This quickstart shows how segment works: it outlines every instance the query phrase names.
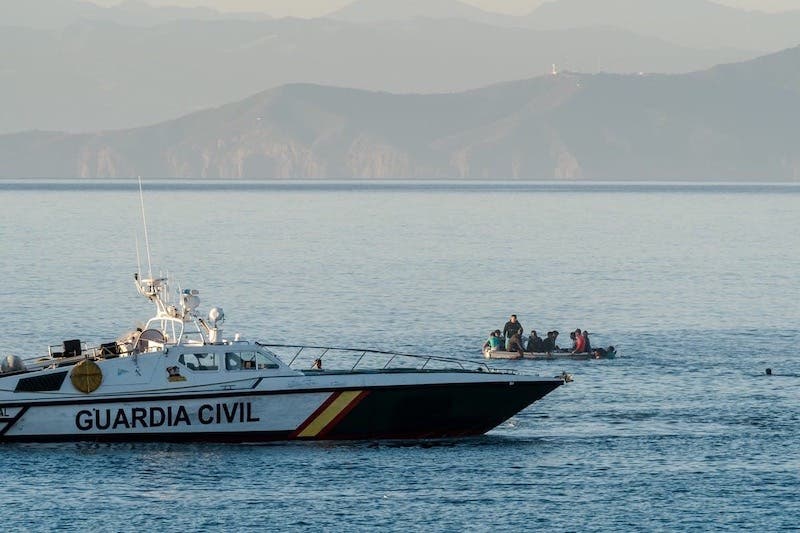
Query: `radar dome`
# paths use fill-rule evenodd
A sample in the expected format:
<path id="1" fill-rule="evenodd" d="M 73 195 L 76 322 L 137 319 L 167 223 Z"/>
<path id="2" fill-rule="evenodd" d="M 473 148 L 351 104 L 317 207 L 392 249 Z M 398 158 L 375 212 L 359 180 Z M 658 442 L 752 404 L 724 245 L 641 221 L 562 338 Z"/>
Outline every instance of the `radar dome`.
<path id="1" fill-rule="evenodd" d="M 224 312 L 222 308 L 217 307 L 213 307 L 209 312 L 209 320 L 215 323 L 219 322 L 224 320 Z"/>
<path id="2" fill-rule="evenodd" d="M 21 358 L 17 356 L 12 355 L 8 355 L 0 361 L 0 373 L 22 371 L 27 370 Z"/>
<path id="3" fill-rule="evenodd" d="M 183 308 L 191 312 L 195 310 L 200 305 L 200 300 L 198 296 L 193 294 L 184 294 L 182 298 L 182 302 L 181 303 Z"/>

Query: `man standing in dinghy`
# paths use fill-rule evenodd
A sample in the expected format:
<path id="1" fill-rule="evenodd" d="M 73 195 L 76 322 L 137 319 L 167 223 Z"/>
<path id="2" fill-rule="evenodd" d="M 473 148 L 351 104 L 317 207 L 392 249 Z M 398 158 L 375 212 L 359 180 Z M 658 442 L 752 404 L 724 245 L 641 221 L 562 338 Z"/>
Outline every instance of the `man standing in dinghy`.
<path id="1" fill-rule="evenodd" d="M 521 338 L 523 332 L 523 328 L 517 320 L 517 315 L 511 314 L 509 321 L 504 325 L 503 335 L 506 339 L 506 351 L 517 351 L 521 358 L 524 354 Z"/>

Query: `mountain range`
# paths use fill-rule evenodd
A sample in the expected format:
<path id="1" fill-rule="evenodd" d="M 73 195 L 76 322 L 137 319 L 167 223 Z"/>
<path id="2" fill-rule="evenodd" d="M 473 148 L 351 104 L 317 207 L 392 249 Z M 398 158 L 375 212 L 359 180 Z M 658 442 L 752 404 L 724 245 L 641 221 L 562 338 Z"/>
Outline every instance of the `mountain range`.
<path id="1" fill-rule="evenodd" d="M 326 15 L 326 18 L 341 20 L 356 23 L 371 23 L 394 20 L 407 20 L 417 18 L 444 19 L 459 19 L 486 24 L 502 26 L 523 26 L 527 23 L 524 18 L 507 15 L 486 11 L 458 0 L 356 0 L 351 3 Z"/>
<path id="2" fill-rule="evenodd" d="M 543 74 L 554 64 L 560 69 L 589 73 L 684 73 L 747 59 L 799 44 L 800 10 L 770 14 L 729 8 L 706 0 L 557 0 L 543 3 L 526 17 L 487 12 L 457 0 L 357 0 L 321 19 L 272 19 L 260 13 L 225 13 L 205 8 L 154 7 L 141 0 L 127 0 L 110 8 L 79 0 L 7 0 L 0 3 L 0 48 L 8 52 L 0 55 L 0 134 L 34 129 L 85 132 L 143 126 L 234 101 L 263 90 L 291 83 L 308 83 L 401 93 L 455 92 Z"/>
<path id="3" fill-rule="evenodd" d="M 758 56 L 758 52 L 729 49 L 698 50 L 611 28 L 540 30 L 500 27 L 457 19 L 439 20 L 429 18 L 360 24 L 328 19 L 225 20 L 203 21 L 181 20 L 148 27 L 122 26 L 116 23 L 97 20 L 80 21 L 58 31 L 12 27 L 0 29 L 0 49 L 16 51 L 0 57 L 0 134 L 30 129 L 63 130 L 76 132 L 142 126 L 239 99 L 265 89 L 289 83 L 304 82 L 374 90 L 421 93 L 454 92 L 547 73 L 554 63 L 561 69 L 585 72 L 683 72 Z"/>
<path id="4" fill-rule="evenodd" d="M 327 15 L 332 18 L 364 23 L 425 17 L 441 19 L 456 18 L 505 27 L 523 27 L 544 30 L 555 30 L 604 27 L 621 29 L 641 35 L 653 37 L 689 48 L 709 49 L 726 48 L 772 51 L 797 45 L 800 40 L 797 29 L 800 25 L 800 4 L 795 10 L 776 13 L 741 10 L 708 0 L 555 0 L 543 2 L 527 16 L 511 16 L 488 12 L 455 0 L 355 0 L 354 2 Z"/>
<path id="5" fill-rule="evenodd" d="M 121 25 L 136 26 L 150 26 L 178 20 L 216 20 L 239 19 L 261 20 L 271 18 L 264 13 L 226 13 L 203 7 L 181 7 L 173 6 L 155 7 L 142 0 L 125 0 L 111 7 L 103 7 L 88 1 L 74 0 L 3 0 L 0 4 L 0 25 L 8 27 L 21 27 L 37 29 L 60 29 L 82 21 L 97 21 L 114 22 Z"/>
<path id="6" fill-rule="evenodd" d="M 240 101 L 148 127 L 90 134 L 31 132 L 0 136 L 0 177 L 98 177 L 287 178 L 455 178 L 749 180 L 800 180 L 800 146 L 795 139 L 800 116 L 800 51 L 798 47 L 745 62 L 723 65 L 690 74 L 582 74 L 565 72 L 450 94 L 406 95 L 296 83 L 264 91 Z"/>
<path id="7" fill-rule="evenodd" d="M 742 10 L 729 7 L 707 0 L 558 0 L 543 4 L 526 17 L 526 26 L 549 30 L 572 28 L 606 26 L 624 29 L 690 47 L 705 48 L 730 47 L 761 50 L 775 50 L 797 45 L 800 38 L 800 10 L 775 13 Z"/>
<path id="8" fill-rule="evenodd" d="M 690 48 L 725 48 L 770 51 L 798 44 L 797 29 L 800 22 L 800 5 L 795 10 L 770 13 L 733 8 L 710 0 L 558 0 L 542 1 L 529 15 L 519 16 L 506 15 L 483 10 L 458 0 L 355 0 L 349 4 L 328 14 L 326 18 L 358 23 L 369 23 L 427 18 L 439 20 L 457 19 L 504 27 L 523 27 L 546 30 L 592 27 L 613 27 L 660 39 Z M 82 0 L 4 0 L 0 5 L 0 26 L 45 29 L 61 29 L 75 23 L 88 20 L 112 22 L 128 26 L 149 26 L 179 20 L 263 20 L 270 17 L 264 13 L 223 12 L 201 7 L 153 7 L 143 0 L 125 0 L 111 7 L 104 7 Z"/>

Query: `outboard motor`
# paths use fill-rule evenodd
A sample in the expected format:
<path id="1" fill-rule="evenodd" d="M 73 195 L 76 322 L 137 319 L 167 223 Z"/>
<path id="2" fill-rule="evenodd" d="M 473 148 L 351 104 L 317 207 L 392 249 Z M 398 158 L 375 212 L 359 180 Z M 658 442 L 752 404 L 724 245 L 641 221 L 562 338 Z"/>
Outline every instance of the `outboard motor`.
<path id="1" fill-rule="evenodd" d="M 5 373 L 25 371 L 26 369 L 25 365 L 20 357 L 12 355 L 8 355 L 0 361 L 0 373 Z"/>

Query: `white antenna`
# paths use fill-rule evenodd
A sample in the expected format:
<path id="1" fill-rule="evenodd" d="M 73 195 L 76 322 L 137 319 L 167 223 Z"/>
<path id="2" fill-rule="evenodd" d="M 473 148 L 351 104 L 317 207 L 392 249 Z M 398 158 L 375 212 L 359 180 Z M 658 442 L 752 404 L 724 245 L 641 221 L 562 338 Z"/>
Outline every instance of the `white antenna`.
<path id="1" fill-rule="evenodd" d="M 138 180 L 140 197 L 140 201 L 145 240 L 148 263 L 148 275 L 149 279 L 153 279 L 152 273 L 151 252 L 148 233 L 143 199 L 142 184 L 141 176 L 138 176 Z M 137 254 L 138 252 L 138 246 L 137 248 Z"/>
<path id="2" fill-rule="evenodd" d="M 135 235 L 136 252 L 137 258 L 137 273 L 140 277 L 141 275 L 141 265 L 140 252 L 138 240 L 138 232 L 136 232 Z"/>

